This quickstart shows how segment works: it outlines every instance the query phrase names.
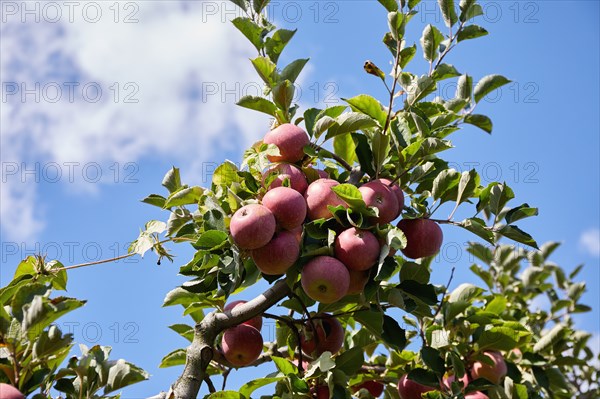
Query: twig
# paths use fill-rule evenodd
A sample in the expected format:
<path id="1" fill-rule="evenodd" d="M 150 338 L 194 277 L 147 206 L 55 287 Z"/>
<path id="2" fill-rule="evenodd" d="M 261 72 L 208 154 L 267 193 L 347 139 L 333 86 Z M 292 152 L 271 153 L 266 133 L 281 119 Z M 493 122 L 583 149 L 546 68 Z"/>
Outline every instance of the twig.
<path id="1" fill-rule="evenodd" d="M 385 135 L 391 121 L 391 117 L 393 110 L 393 106 L 395 91 L 397 84 L 397 72 L 399 64 L 400 50 L 400 40 L 398 40 L 396 47 L 396 53 L 393 72 L 393 80 L 392 89 L 390 90 L 390 94 L 388 112 L 385 124 L 382 133 Z"/>
<path id="2" fill-rule="evenodd" d="M 226 388 L 227 379 L 232 369 L 231 368 L 227 368 L 225 372 L 222 375 L 223 378 L 222 389 L 220 390 L 224 391 Z"/>
<path id="3" fill-rule="evenodd" d="M 204 378 L 204 381 L 207 385 L 210 393 L 215 393 L 216 391 L 216 389 L 212 381 L 208 375 L 207 374 Z"/>
<path id="4" fill-rule="evenodd" d="M 319 152 L 326 152 L 335 160 L 345 169 L 350 172 L 351 170 L 352 172 L 352 166 L 349 164 L 343 159 L 334 153 L 326 149 L 315 143 L 311 143 L 310 146 L 312 148 L 316 151 Z"/>
<path id="5" fill-rule="evenodd" d="M 451 270 L 451 274 L 448 281 L 446 286 L 445 287 L 442 298 L 438 307 L 435 314 L 434 313 L 433 320 L 437 317 L 441 310 L 446 299 L 446 295 L 449 287 L 453 279 L 455 270 L 456 268 L 453 266 Z M 444 319 L 444 323 L 445 325 L 445 321 Z"/>

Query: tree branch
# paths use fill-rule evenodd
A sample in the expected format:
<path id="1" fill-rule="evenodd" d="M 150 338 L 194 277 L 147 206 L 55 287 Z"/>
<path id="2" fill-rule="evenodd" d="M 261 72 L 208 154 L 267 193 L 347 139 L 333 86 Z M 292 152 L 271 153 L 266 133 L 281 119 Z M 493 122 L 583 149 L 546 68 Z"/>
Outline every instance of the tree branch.
<path id="1" fill-rule="evenodd" d="M 210 313 L 199 323 L 195 327 L 195 332 L 193 342 L 187 349 L 186 363 L 182 374 L 174 385 L 168 396 L 178 399 L 195 399 L 206 376 L 206 370 L 215 355 L 214 344 L 218 335 L 226 329 L 240 324 L 264 312 L 287 295 L 291 290 L 283 278 L 277 282 L 261 295 L 224 313 L 214 312 Z"/>

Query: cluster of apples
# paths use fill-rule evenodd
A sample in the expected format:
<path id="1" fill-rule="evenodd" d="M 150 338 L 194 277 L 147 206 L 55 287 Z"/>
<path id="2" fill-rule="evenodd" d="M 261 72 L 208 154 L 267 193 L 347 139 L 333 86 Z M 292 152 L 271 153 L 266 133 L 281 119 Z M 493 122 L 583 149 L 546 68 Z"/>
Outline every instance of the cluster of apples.
<path id="1" fill-rule="evenodd" d="M 230 230 L 233 240 L 240 249 L 248 250 L 258 269 L 266 275 L 282 275 L 296 262 L 300 255 L 300 243 L 305 221 L 333 217 L 329 207 L 349 206 L 331 189 L 341 183 L 330 178 L 325 171 L 316 171 L 320 177 L 309 184 L 304 172 L 297 165 L 304 157 L 304 147 L 310 144 L 308 136 L 302 128 L 288 123 L 279 126 L 266 134 L 262 142 L 277 146 L 279 155 L 268 155 L 269 162 L 276 163 L 263 174 L 263 183 L 267 191 L 259 203 L 248 204 L 237 210 L 230 221 Z M 317 256 L 304 265 L 301 274 L 301 285 L 309 297 L 323 303 L 333 303 L 348 294 L 361 292 L 368 279 L 369 269 L 377 263 L 381 249 L 381 243 L 373 232 L 352 227 L 340 232 L 335 241 L 334 256 Z M 369 221 L 373 225 L 390 223 L 401 215 L 404 205 L 404 195 L 399 186 L 389 179 L 381 178 L 364 183 L 358 188 L 366 205 L 377 209 L 378 215 Z M 407 237 L 407 246 L 403 250 L 404 255 L 414 259 L 435 255 L 440 249 L 444 237 L 438 224 L 428 219 L 403 219 L 397 224 Z"/>
<path id="2" fill-rule="evenodd" d="M 494 351 L 487 351 L 482 354 L 490 360 L 486 361 L 476 361 L 471 365 L 470 372 L 465 374 L 459 381 L 463 388 L 466 388 L 470 381 L 482 378 L 494 384 L 499 384 L 507 373 L 507 365 L 501 353 Z M 434 390 L 434 388 L 423 385 L 408 379 L 405 374 L 400 380 L 398 384 L 398 391 L 401 399 L 421 399 L 423 394 Z M 465 399 L 489 399 L 487 395 L 479 391 L 476 391 L 465 394 Z M 446 389 L 451 389 L 452 383 L 456 381 L 455 376 L 449 376 L 444 378 L 443 383 Z"/>

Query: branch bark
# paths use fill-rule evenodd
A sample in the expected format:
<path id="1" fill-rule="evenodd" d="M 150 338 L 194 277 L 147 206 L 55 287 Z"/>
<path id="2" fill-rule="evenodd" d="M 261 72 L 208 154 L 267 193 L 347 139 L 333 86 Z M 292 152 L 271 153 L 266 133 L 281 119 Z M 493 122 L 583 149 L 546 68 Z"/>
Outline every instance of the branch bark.
<path id="1" fill-rule="evenodd" d="M 185 367 L 182 374 L 172 388 L 167 397 L 178 399 L 195 399 L 206 376 L 206 370 L 215 355 L 215 341 L 218 335 L 226 329 L 242 323 L 262 313 L 289 294 L 290 289 L 286 281 L 282 278 L 261 295 L 224 313 L 216 312 L 209 313 L 202 321 L 195 326 L 195 332 L 192 344 L 188 347 Z"/>

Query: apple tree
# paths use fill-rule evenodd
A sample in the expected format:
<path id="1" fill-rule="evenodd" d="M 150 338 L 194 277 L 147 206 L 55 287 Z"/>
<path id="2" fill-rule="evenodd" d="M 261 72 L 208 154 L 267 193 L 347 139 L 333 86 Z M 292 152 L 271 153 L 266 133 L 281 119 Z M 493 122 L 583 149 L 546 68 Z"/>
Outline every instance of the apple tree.
<path id="1" fill-rule="evenodd" d="M 166 243 L 192 245 L 195 255 L 178 270 L 190 280 L 166 294 L 164 306 L 182 306 L 191 323 L 173 325 L 169 328 L 189 341 L 189 346 L 165 354 L 160 367 L 183 366 L 180 378 L 154 398 L 250 399 L 260 390 L 273 398 L 300 398 L 481 399 L 595 398 L 600 396 L 598 362 L 588 343 L 592 334 L 576 329 L 572 315 L 591 310 L 580 301 L 586 284 L 576 279 L 581 266 L 569 273 L 550 260 L 557 243 L 539 244 L 515 223 L 538 214 L 537 208 L 516 202 L 513 190 L 503 181 L 483 185 L 476 169 L 459 173 L 442 156 L 452 145 L 449 139 L 467 123 L 491 134 L 492 120 L 474 110 L 485 96 L 511 81 L 500 75 L 488 75 L 477 80 L 444 61 L 454 48 L 489 33 L 474 22 L 483 10 L 476 0 L 438 0 L 445 26 L 425 25 L 420 38 L 405 38 L 406 25 L 413 22 L 419 0 L 379 0 L 387 15 L 388 30 L 381 44 L 389 50 L 392 67 L 388 74 L 368 60 L 363 67 L 366 74 L 389 93 L 383 100 L 363 93 L 344 100 L 345 105 L 301 110 L 294 102 L 295 82 L 309 59 L 299 59 L 282 66 L 278 58 L 296 32 L 276 27 L 265 14 L 269 0 L 232 0 L 245 15 L 231 21 L 258 53 L 251 61 L 264 85 L 264 96 L 243 96 L 237 105 L 269 115 L 273 125 L 244 155 L 240 165 L 227 160 L 215 170 L 210 187 L 184 185 L 178 168 L 170 169 L 161 182 L 167 193 L 149 195 L 143 201 L 169 212 L 165 221 L 151 220 L 130 247 L 131 255 L 154 251 L 160 260 L 172 258 Z M 0 380 L 28 394 L 39 388 L 38 397 L 48 397 L 52 387 L 70 397 L 93 397 L 103 387 L 105 395 L 148 376 L 126 361 L 109 362 L 106 347 L 83 348 L 83 357 L 71 359 L 60 369 L 72 342 L 51 323 L 83 302 L 49 295 L 66 284 L 65 266 L 31 257 L 20 265 L 13 281 L 2 290 Z M 474 262 L 465 265 L 481 280 L 479 285 L 431 281 L 433 261 L 444 242 L 443 229 L 464 229 L 474 237 L 467 249 Z M 236 391 L 226 389 L 227 375 L 264 363 L 272 365 L 271 374 L 248 381 Z M 240 301 L 236 295 L 264 279 L 269 288 L 251 301 Z M 439 82 L 454 78 L 458 86 L 453 98 L 434 97 Z M 274 340 L 265 342 L 261 330 L 265 318 L 277 324 Z M 408 71 L 415 56 L 424 57 L 430 67 L 419 73 Z M 550 304 L 546 310 L 534 309 L 531 303 L 545 297 Z M 457 220 L 456 214 L 472 215 Z"/>

